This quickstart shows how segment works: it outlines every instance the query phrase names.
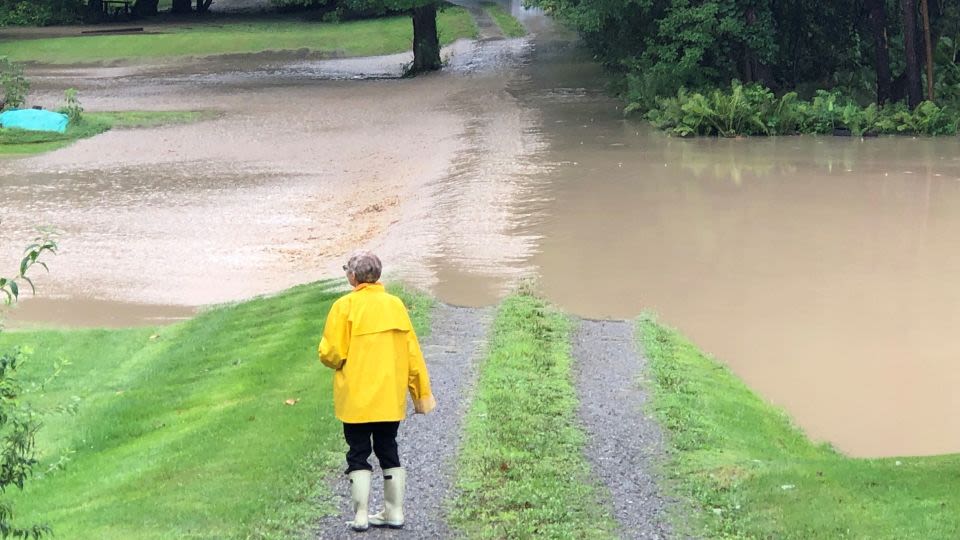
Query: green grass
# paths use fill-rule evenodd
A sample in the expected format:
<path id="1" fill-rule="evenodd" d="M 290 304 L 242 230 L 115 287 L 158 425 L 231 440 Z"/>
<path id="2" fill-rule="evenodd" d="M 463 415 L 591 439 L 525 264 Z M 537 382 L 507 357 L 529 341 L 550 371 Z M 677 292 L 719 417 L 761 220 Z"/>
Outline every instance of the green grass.
<path id="1" fill-rule="evenodd" d="M 678 526 L 684 527 L 683 512 L 692 510 L 689 533 L 706 538 L 844 539 L 960 539 L 960 455 L 887 459 L 854 459 L 843 456 L 826 445 L 813 445 L 784 413 L 758 398 L 731 371 L 706 356 L 677 332 L 659 324 L 650 317 L 640 318 L 640 338 L 648 354 L 653 378 L 653 408 L 670 433 L 669 486 L 690 503 L 677 511 Z"/>
<path id="2" fill-rule="evenodd" d="M 459 493 L 453 513 L 454 522 L 470 538 L 501 539 L 552 538 L 610 538 L 614 529 L 612 518 L 599 503 L 598 489 L 588 480 L 588 467 L 582 454 L 584 436 L 577 424 L 575 413 L 577 402 L 571 378 L 570 322 L 564 315 L 553 310 L 542 300 L 527 294 L 519 294 L 504 300 L 496 318 L 487 356 L 480 373 L 475 397 L 466 419 L 465 436 L 457 482 Z"/>
<path id="3" fill-rule="evenodd" d="M 511 38 L 516 38 L 525 36 L 527 32 L 523 25 L 515 18 L 498 4 L 488 4 L 484 6 L 484 10 L 490 15 L 506 37 Z"/>
<path id="4" fill-rule="evenodd" d="M 17 344 L 34 350 L 24 375 L 43 376 L 59 358 L 73 362 L 34 402 L 39 406 L 69 402 L 75 395 L 81 399 L 77 415 L 49 417 L 38 436 L 41 464 L 23 493 L 11 493 L 18 523 L 50 523 L 57 538 L 85 539 L 250 538 L 284 538 L 309 537 L 310 524 L 331 507 L 325 476 L 339 468 L 343 447 L 340 423 L 333 416 L 330 372 L 317 361 L 316 350 L 329 306 L 342 293 L 327 282 L 294 288 L 279 295 L 214 309 L 186 322 L 170 327 L 114 330 L 40 331 L 7 332 L 0 337 L 0 351 Z M 427 323 L 428 300 L 405 293 L 418 331 Z M 71 457 L 65 470 L 45 473 L 46 467 L 65 454 Z M 300 399 L 294 406 L 284 404 L 287 399 Z"/>
<path id="5" fill-rule="evenodd" d="M 305 49 L 315 53 L 343 56 L 364 56 L 403 52 L 411 49 L 412 25 L 409 17 L 391 17 L 378 19 L 339 23 L 314 23 L 283 19 L 263 22 L 241 22 L 217 24 L 171 25 L 166 33 L 129 35 L 107 35 L 18 40 L 0 43 L 0 56 L 8 56 L 12 61 L 51 64 L 73 64 L 176 57 L 250 53 L 269 51 L 293 51 Z M 476 36 L 477 30 L 472 18 L 464 9 L 451 7 L 438 13 L 438 29 L 442 43 L 447 44 L 459 38 Z"/>
<path id="6" fill-rule="evenodd" d="M 192 111 L 127 111 L 117 112 L 85 113 L 81 123 L 69 126 L 65 133 L 42 132 L 0 128 L 0 155 L 19 156 L 36 154 L 56 150 L 69 145 L 78 140 L 94 136 L 114 128 L 152 127 L 162 125 L 193 122 L 212 116 L 212 113 Z"/>

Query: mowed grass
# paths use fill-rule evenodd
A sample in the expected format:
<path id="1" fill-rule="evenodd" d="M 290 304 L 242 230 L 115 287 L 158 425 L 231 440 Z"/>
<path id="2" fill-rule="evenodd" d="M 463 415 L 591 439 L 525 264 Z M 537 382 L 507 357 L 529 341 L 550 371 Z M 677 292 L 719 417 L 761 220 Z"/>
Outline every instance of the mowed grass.
<path id="1" fill-rule="evenodd" d="M 412 50 L 412 24 L 409 17 L 389 17 L 376 19 L 338 23 L 314 23 L 288 19 L 257 22 L 201 23 L 194 25 L 173 24 L 162 34 L 111 35 L 15 40 L 0 44 L 0 56 L 7 56 L 14 62 L 34 62 L 46 64 L 79 64 L 129 60 L 250 53 L 269 51 L 294 51 L 306 49 L 314 53 L 342 56 L 364 56 L 396 53 Z M 476 37 L 476 26 L 468 12 L 458 7 L 449 7 L 438 13 L 438 29 L 442 45 L 458 39 Z"/>
<path id="2" fill-rule="evenodd" d="M 37 440 L 42 462 L 24 492 L 10 491 L 18 523 L 49 523 L 57 538 L 84 539 L 253 538 L 307 538 L 312 521 L 331 509 L 324 476 L 339 469 L 343 449 L 341 424 L 333 417 L 331 390 L 332 374 L 317 361 L 316 351 L 329 305 L 343 293 L 328 282 L 294 288 L 279 295 L 215 309 L 186 322 L 170 327 L 114 330 L 42 331 L 7 332 L 0 337 L 0 351 L 19 345 L 35 350 L 23 376 L 46 377 L 55 361 L 66 358 L 72 364 L 33 401 L 38 407 L 69 403 L 75 395 L 80 398 L 78 414 L 48 417 Z M 426 326 L 430 303 L 404 292 L 418 331 Z M 64 470 L 47 473 L 46 469 L 64 455 L 71 459 Z"/>
<path id="3" fill-rule="evenodd" d="M 669 473 L 671 487 L 691 504 L 677 509 L 677 524 L 687 523 L 693 536 L 713 538 L 836 539 L 960 539 L 960 455 L 882 459 L 854 459 L 843 456 L 826 445 L 813 445 L 785 414 L 758 398 L 731 371 L 709 358 L 676 331 L 662 326 L 649 316 L 639 321 L 640 337 L 648 355 L 653 378 L 653 407 L 670 434 Z M 683 514 L 692 509 L 692 517 Z"/>
<path id="4" fill-rule="evenodd" d="M 0 129 L 0 155 L 19 156 L 36 154 L 56 150 L 67 146 L 78 140 L 94 136 L 114 128 L 150 127 L 198 121 L 208 117 L 212 117 L 213 113 L 194 111 L 127 111 L 117 112 L 85 113 L 80 124 L 70 124 L 65 133 L 29 131 L 17 129 Z"/>
<path id="5" fill-rule="evenodd" d="M 486 4 L 484 9 L 491 17 L 507 38 L 516 38 L 525 36 L 527 32 L 523 25 L 515 18 L 498 4 Z"/>
<path id="6" fill-rule="evenodd" d="M 589 477 L 588 466 L 582 453 L 585 438 L 577 423 L 575 414 L 577 401 L 571 377 L 570 322 L 566 316 L 548 307 L 542 299 L 522 293 L 506 299 L 499 308 L 485 361 L 481 367 L 475 397 L 465 421 L 465 440 L 459 464 L 457 484 L 460 493 L 454 502 L 453 521 L 470 538 L 499 539 L 557 538 L 604 539 L 613 537 L 614 524 L 607 510 L 599 504 L 599 493 Z"/>

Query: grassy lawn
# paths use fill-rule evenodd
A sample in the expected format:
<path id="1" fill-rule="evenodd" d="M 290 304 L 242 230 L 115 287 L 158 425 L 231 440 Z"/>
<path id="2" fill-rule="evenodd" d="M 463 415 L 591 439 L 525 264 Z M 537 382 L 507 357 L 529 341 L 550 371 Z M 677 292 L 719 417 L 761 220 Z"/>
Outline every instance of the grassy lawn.
<path id="1" fill-rule="evenodd" d="M 488 4 L 484 6 L 484 10 L 490 15 L 506 37 L 511 38 L 524 37 L 527 32 L 521 23 L 509 13 L 502 8 L 499 4 Z"/>
<path id="2" fill-rule="evenodd" d="M 825 446 L 812 444 L 784 413 L 762 401 L 725 367 L 705 355 L 677 332 L 645 316 L 639 323 L 640 337 L 651 362 L 655 411 L 670 433 L 670 462 L 667 468 L 673 489 L 691 504 L 680 511 L 693 510 L 692 535 L 708 538 L 851 539 L 960 539 L 960 455 L 887 459 L 850 459 Z"/>
<path id="3" fill-rule="evenodd" d="M 19 156 L 36 154 L 59 149 L 69 145 L 78 140 L 94 136 L 114 128 L 125 128 L 148 127 L 197 121 L 212 116 L 212 113 L 192 111 L 130 111 L 121 112 L 85 113 L 81 122 L 75 125 L 70 125 L 65 133 L 27 131 L 16 129 L 0 129 L 0 155 Z"/>
<path id="4" fill-rule="evenodd" d="M 391 17 L 378 19 L 339 23 L 314 23 L 283 19 L 261 22 L 236 22 L 220 24 L 172 25 L 162 34 L 108 35 L 17 40 L 0 43 L 0 56 L 7 56 L 14 62 L 35 62 L 47 64 L 72 64 L 171 57 L 200 56 L 308 49 L 312 52 L 344 56 L 364 56 L 403 52 L 411 49 L 412 25 L 409 17 Z M 438 28 L 442 44 L 447 44 L 459 38 L 476 37 L 477 29 L 470 15 L 462 8 L 452 7 L 438 13 Z"/>
<path id="5" fill-rule="evenodd" d="M 333 417 L 330 372 L 317 361 L 316 349 L 329 306 L 341 294 L 328 282 L 298 287 L 275 296 L 211 310 L 187 322 L 168 327 L 115 330 L 37 331 L 9 332 L 0 336 L 0 351 L 18 345 L 34 350 L 23 375 L 44 376 L 59 358 L 72 361 L 64 373 L 35 398 L 36 405 L 67 403 L 76 395 L 80 398 L 78 414 L 48 418 L 37 439 L 42 463 L 24 493 L 11 492 L 18 523 L 50 523 L 56 537 L 76 539 L 217 538 L 308 538 L 310 523 L 331 508 L 323 502 L 329 495 L 323 478 L 342 461 L 341 425 Z M 419 332 L 426 330 L 430 304 L 422 297 L 404 294 Z M 71 459 L 64 470 L 46 473 L 47 465 L 66 455 Z"/>
<path id="6" fill-rule="evenodd" d="M 465 441 L 460 460 L 457 483 L 460 493 L 454 504 L 453 520 L 471 538 L 500 539 L 554 538 L 604 539 L 613 537 L 614 524 L 606 509 L 598 504 L 598 492 L 588 478 L 589 469 L 581 451 L 585 440 L 575 417 L 577 402 L 571 378 L 570 323 L 566 316 L 553 310 L 542 300 L 527 294 L 519 294 L 504 300 L 496 318 L 487 356 L 480 373 L 475 397 L 465 421 Z"/>

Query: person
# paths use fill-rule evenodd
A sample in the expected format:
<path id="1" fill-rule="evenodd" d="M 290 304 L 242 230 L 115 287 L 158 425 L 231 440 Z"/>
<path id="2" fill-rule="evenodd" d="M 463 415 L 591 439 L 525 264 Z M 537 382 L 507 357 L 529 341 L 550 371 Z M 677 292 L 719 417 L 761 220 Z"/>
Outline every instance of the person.
<path id="1" fill-rule="evenodd" d="M 400 463 L 396 438 L 400 422 L 405 418 L 407 410 L 406 395 L 410 393 L 416 413 L 428 414 L 436 405 L 423 355 L 407 311 L 401 299 L 386 292 L 379 280 L 382 270 L 381 260 L 370 251 L 354 253 L 343 268 L 353 291 L 335 301 L 328 314 L 319 347 L 319 358 L 323 364 L 334 370 L 333 393 L 336 417 L 343 423 L 344 436 L 349 448 L 346 456 L 351 495 L 355 515 L 348 525 L 356 532 L 366 531 L 370 525 L 378 527 L 402 528 L 404 523 L 403 506 L 406 472 Z M 384 474 L 384 511 L 368 516 L 368 501 L 373 470 L 368 461 L 372 448 Z"/>

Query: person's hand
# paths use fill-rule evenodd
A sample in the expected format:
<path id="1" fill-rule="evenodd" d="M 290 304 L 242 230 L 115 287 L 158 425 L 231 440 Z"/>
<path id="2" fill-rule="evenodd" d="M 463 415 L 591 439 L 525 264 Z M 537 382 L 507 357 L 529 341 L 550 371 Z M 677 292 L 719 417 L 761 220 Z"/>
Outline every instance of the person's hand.
<path id="1" fill-rule="evenodd" d="M 432 411 L 436 406 L 436 400 L 432 395 L 419 399 L 413 399 L 415 414 L 426 414 Z"/>

